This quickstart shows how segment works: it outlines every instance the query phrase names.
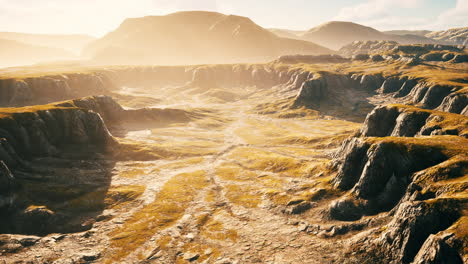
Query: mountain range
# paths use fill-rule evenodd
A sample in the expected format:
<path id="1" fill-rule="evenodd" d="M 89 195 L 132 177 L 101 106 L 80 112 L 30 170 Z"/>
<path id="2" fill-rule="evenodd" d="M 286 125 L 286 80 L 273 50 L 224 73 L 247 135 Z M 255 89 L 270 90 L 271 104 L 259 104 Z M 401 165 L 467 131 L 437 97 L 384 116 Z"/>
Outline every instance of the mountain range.
<path id="1" fill-rule="evenodd" d="M 113 31 L 98 39 L 85 35 L 53 35 L 7 32 L 0 32 L 0 52 L 1 66 L 18 65 L 62 59 L 86 58 L 101 64 L 192 64 L 265 62 L 283 55 L 302 54 L 306 55 L 334 53 L 342 47 L 354 41 L 381 40 L 397 41 L 402 44 L 435 44 L 468 45 L 468 27 L 433 32 L 426 30 L 402 30 L 380 31 L 373 28 L 351 22 L 333 21 L 325 23 L 307 30 L 265 29 L 246 17 L 201 11 L 175 12 L 164 16 L 150 16 L 126 19 Z"/>
<path id="2" fill-rule="evenodd" d="M 42 62 L 59 60 L 72 59 L 77 57 L 72 53 L 63 49 L 44 46 L 34 45 L 28 44 L 13 40 L 5 39 L 0 39 L 0 67 L 5 67 L 25 65 Z"/>
<path id="3" fill-rule="evenodd" d="M 85 50 L 85 54 L 89 55 L 100 61 L 116 63 L 181 64 L 219 63 L 240 62 L 257 62 L 270 60 L 282 55 L 291 54 L 317 54 L 332 53 L 330 49 L 302 40 L 283 38 L 276 35 L 254 23 L 250 18 L 232 15 L 226 15 L 213 12 L 193 11 L 191 12 L 179 12 L 164 16 L 150 16 L 139 18 L 126 19 L 116 30 L 93 42 Z"/>
<path id="4" fill-rule="evenodd" d="M 468 27 L 460 28 L 455 28 L 442 31 L 416 30 L 398 30 L 380 31 L 370 27 L 351 22 L 339 21 L 330 21 L 305 31 L 297 31 L 285 29 L 270 29 L 271 32 L 280 36 L 310 41 L 334 50 L 338 50 L 345 45 L 349 44 L 354 41 L 381 40 L 396 41 L 402 44 L 437 44 L 460 45 L 468 45 Z"/>

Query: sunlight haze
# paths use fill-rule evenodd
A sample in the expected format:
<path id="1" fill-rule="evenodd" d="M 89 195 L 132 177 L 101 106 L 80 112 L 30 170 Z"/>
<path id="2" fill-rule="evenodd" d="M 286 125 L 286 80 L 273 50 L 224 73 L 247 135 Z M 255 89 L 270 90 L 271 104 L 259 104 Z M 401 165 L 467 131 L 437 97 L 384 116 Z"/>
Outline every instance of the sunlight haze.
<path id="1" fill-rule="evenodd" d="M 115 0 L 0 0 L 0 31 L 22 32 L 35 33 L 88 34 L 99 37 L 116 28 L 125 18 L 153 15 L 163 15 L 177 11 L 194 10 L 200 10 L 213 11 L 250 17 L 255 22 L 265 28 L 283 28 L 305 30 L 331 20 L 351 21 L 368 25 L 381 30 L 402 29 L 400 28 L 437 30 L 463 26 L 468 19 L 468 0 L 331 0 L 327 1 L 315 0 L 261 0 L 257 1 L 245 0 L 230 1 L 224 0 Z"/>

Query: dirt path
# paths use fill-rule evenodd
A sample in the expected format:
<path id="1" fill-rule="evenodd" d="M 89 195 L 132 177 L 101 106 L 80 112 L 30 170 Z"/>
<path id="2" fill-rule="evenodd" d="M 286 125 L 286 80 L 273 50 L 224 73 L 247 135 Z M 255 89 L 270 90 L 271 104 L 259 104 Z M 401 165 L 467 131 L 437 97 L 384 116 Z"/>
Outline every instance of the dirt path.
<path id="1" fill-rule="evenodd" d="M 120 141 L 133 142 L 153 148 L 168 150 L 155 160 L 118 162 L 114 167 L 111 188 L 123 186 L 142 186 L 145 190 L 135 201 L 106 209 L 92 230 L 83 233 L 69 234 L 58 240 L 51 234 L 21 256 L 28 258 L 43 259 L 47 256 L 56 256 L 55 263 L 69 263 L 80 262 L 86 256 L 100 263 L 331 263 L 340 252 L 341 244 L 339 240 L 322 238 L 311 232 L 306 232 L 310 223 L 321 221 L 317 217 L 318 208 L 301 215 L 284 213 L 287 204 L 297 199 L 299 194 L 314 190 L 324 179 L 317 180 L 317 168 L 330 159 L 329 155 L 336 146 L 335 138 L 342 138 L 357 128 L 359 124 L 338 120 L 326 120 L 308 116 L 300 118 L 283 119 L 254 113 L 253 108 L 261 102 L 275 102 L 275 94 L 244 87 L 238 91 L 240 100 L 226 100 L 226 94 L 233 89 L 222 90 L 223 100 L 202 91 L 194 89 L 176 93 L 168 88 L 157 90 L 140 90 L 126 87 L 121 93 L 131 93 L 154 98 L 161 105 L 193 111 L 203 111 L 203 117 L 188 123 L 173 124 L 152 129 L 126 131 Z"/>

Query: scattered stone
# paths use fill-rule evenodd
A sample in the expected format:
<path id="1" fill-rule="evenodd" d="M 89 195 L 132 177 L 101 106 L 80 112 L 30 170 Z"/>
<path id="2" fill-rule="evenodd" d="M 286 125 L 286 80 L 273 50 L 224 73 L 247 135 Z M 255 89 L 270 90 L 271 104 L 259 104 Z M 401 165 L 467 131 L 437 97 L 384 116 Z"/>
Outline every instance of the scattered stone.
<path id="1" fill-rule="evenodd" d="M 188 252 L 183 254 L 183 258 L 188 261 L 194 261 L 198 259 L 200 255 L 197 253 L 192 252 Z"/>
<path id="2" fill-rule="evenodd" d="M 102 214 L 96 217 L 96 222 L 100 222 L 107 221 L 113 218 L 114 216 L 110 214 Z"/>
<path id="3" fill-rule="evenodd" d="M 208 248 L 204 251 L 204 255 L 205 255 L 209 256 L 210 255 L 213 253 L 213 249 L 212 248 Z"/>
<path id="4" fill-rule="evenodd" d="M 298 230 L 301 231 L 306 231 L 308 229 L 309 225 L 306 223 L 300 223 L 298 226 Z"/>
<path id="5" fill-rule="evenodd" d="M 57 235 L 52 236 L 50 237 L 56 241 L 59 241 L 65 238 L 67 236 L 64 234 L 59 234 Z"/>
<path id="6" fill-rule="evenodd" d="M 88 252 L 90 253 L 86 253 L 81 256 L 81 258 L 85 261 L 94 261 L 100 258 L 101 254 L 98 252 Z"/>
<path id="7" fill-rule="evenodd" d="M 26 237 L 19 240 L 19 241 L 22 246 L 27 247 L 35 245 L 40 239 L 39 237 Z"/>
<path id="8" fill-rule="evenodd" d="M 191 241 L 195 238 L 195 234 L 191 233 L 188 233 L 186 236 L 186 238 L 190 240 Z"/>
<path id="9" fill-rule="evenodd" d="M 290 214 L 300 214 L 312 208 L 312 204 L 311 202 L 307 202 L 302 200 L 301 202 L 294 204 L 285 209 L 285 213 Z"/>

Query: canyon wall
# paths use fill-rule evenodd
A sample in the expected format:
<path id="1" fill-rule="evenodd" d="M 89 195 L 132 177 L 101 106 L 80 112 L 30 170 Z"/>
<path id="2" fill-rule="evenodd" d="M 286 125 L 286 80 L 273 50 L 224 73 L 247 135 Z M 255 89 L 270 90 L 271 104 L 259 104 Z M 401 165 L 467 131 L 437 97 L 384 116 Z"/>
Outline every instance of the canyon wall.
<path id="1" fill-rule="evenodd" d="M 467 222 L 463 211 L 468 201 L 463 194 L 466 190 L 466 182 L 462 179 L 466 174 L 468 141 L 466 137 L 468 121 L 464 115 L 422 109 L 401 105 L 390 105 L 375 108 L 368 116 L 360 132 L 354 137 L 346 139 L 331 165 L 337 173 L 332 182 L 335 188 L 347 193 L 330 204 L 328 212 L 331 218 L 344 221 L 355 221 L 367 215 L 376 215 L 382 212 L 389 212 L 390 220 L 386 225 L 369 231 L 370 235 L 353 238 L 350 242 L 350 251 L 346 263 L 357 261 L 364 263 L 372 263 L 383 259 L 396 263 L 463 263 L 462 255 L 466 257 L 467 238 L 458 230 Z"/>

